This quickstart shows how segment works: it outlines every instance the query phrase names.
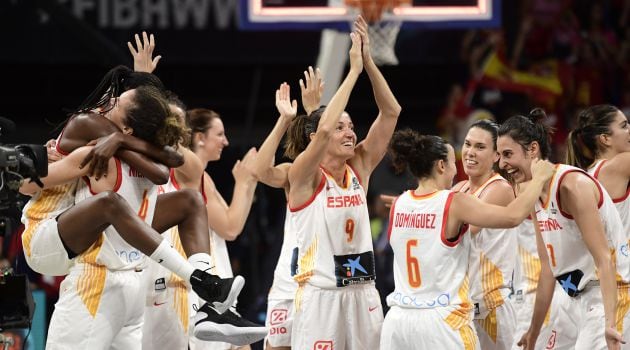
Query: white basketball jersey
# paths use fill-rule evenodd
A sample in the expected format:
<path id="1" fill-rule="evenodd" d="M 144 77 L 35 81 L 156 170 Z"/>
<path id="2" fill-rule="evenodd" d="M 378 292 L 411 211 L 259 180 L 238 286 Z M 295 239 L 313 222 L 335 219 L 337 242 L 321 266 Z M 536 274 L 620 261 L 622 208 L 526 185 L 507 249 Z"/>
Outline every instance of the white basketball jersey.
<path id="1" fill-rule="evenodd" d="M 490 310 L 494 309 L 503 304 L 511 293 L 512 278 L 517 256 L 517 229 L 493 229 L 483 228 L 477 234 L 471 235 L 471 250 L 469 264 L 470 295 L 475 308 L 475 312 L 478 317 L 484 318 Z M 482 195 L 490 184 L 496 181 L 507 181 L 498 174 L 495 174 L 471 194 L 477 197 Z M 464 185 L 461 192 L 468 192 L 468 186 Z"/>
<path id="2" fill-rule="evenodd" d="M 516 299 L 520 301 L 528 294 L 535 294 L 539 278 L 541 268 L 541 264 L 537 249 L 535 232 L 532 219 L 528 216 L 520 225 L 515 228 L 517 230 L 518 250 L 517 261 L 514 276 L 514 283 L 513 287 Z"/>
<path id="3" fill-rule="evenodd" d="M 287 207 L 284 225 L 284 232 L 283 241 L 279 258 L 274 273 L 274 280 L 268 296 L 269 299 L 293 299 L 297 289 L 297 284 L 292 276 L 296 273 L 297 251 L 296 233 L 291 227 L 291 214 L 288 207 Z"/>
<path id="4" fill-rule="evenodd" d="M 391 208 L 388 233 L 394 256 L 394 272 L 395 290 L 387 298 L 387 305 L 405 308 L 426 309 L 437 309 L 455 330 L 472 321 L 472 305 L 469 299 L 469 284 L 467 274 L 471 242 L 469 234 L 461 233 L 457 241 L 447 241 L 445 233 L 449 208 L 454 192 L 443 190 L 421 196 L 415 195 L 413 191 L 407 191 L 397 198 Z"/>
<path id="5" fill-rule="evenodd" d="M 145 261 L 145 255 L 125 241 L 111 224 L 104 230 L 104 236 L 80 256 L 81 262 L 107 266 L 109 270 L 125 270 L 143 268 Z M 113 191 L 123 197 L 127 202 L 132 210 L 148 224 L 151 225 L 153 218 L 158 192 L 158 187 L 148 179 L 127 164 L 115 158 L 117 170 L 117 181 Z M 96 195 L 90 188 L 89 178 L 82 182 L 78 185 L 76 195 L 76 203 Z"/>
<path id="6" fill-rule="evenodd" d="M 360 180 L 350 166 L 346 165 L 346 172 L 344 178 L 344 186 L 338 185 L 333 178 L 322 169 L 321 181 L 310 200 L 298 208 L 291 208 L 291 225 L 297 233 L 298 259 L 298 270 L 293 279 L 300 284 L 307 283 L 319 288 L 332 289 L 355 284 L 374 283 L 375 275 L 373 247 L 365 192 Z"/>
<path id="7" fill-rule="evenodd" d="M 630 281 L 630 260 L 627 255 L 627 250 L 622 252 L 622 246 L 627 246 L 627 240 L 623 234 L 622 224 L 614 204 L 607 193 L 598 182 L 581 169 L 559 163 L 552 178 L 546 203 L 537 202 L 535 207 L 539 225 L 549 258 L 552 272 L 565 291 L 569 294 L 582 290 L 589 281 L 598 279 L 593 258 L 583 241 L 581 232 L 577 224 L 571 216 L 561 210 L 560 185 L 567 174 L 573 172 L 579 172 L 592 179 L 600 193 L 599 212 L 604 228 L 609 247 L 614 253 L 617 269 L 617 279 L 625 282 Z"/>
<path id="8" fill-rule="evenodd" d="M 630 181 L 627 186 L 627 190 L 624 196 L 617 198 L 612 199 L 618 212 L 624 228 L 625 235 L 628 239 L 630 245 Z M 601 168 L 607 160 L 599 160 L 594 166 L 588 169 L 588 173 L 597 179 Z"/>

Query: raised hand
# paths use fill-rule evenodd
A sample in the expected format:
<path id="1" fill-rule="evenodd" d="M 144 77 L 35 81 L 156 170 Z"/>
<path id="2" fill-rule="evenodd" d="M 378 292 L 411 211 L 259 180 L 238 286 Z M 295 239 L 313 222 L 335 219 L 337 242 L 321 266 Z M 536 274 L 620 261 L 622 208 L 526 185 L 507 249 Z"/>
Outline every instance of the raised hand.
<path id="1" fill-rule="evenodd" d="M 363 69 L 363 61 L 361 49 L 362 43 L 361 35 L 356 32 L 352 32 L 350 35 L 352 44 L 349 52 L 350 62 L 350 70 L 357 73 L 361 73 Z"/>
<path id="2" fill-rule="evenodd" d="M 361 36 L 362 44 L 362 53 L 364 62 L 371 62 L 372 60 L 370 48 L 370 44 L 368 32 L 368 25 L 364 18 L 360 14 L 354 22 L 354 27 L 356 32 Z"/>
<path id="3" fill-rule="evenodd" d="M 257 150 L 253 146 L 245 155 L 242 159 L 236 162 L 232 170 L 232 172 L 235 182 L 246 181 L 250 181 L 254 182 L 258 180 L 257 179 L 255 173 L 255 159 L 257 155 Z"/>
<path id="4" fill-rule="evenodd" d="M 56 141 L 55 139 L 51 139 L 47 141 L 45 145 L 47 152 L 48 163 L 52 163 L 62 159 L 64 156 L 56 150 Z"/>
<path id="5" fill-rule="evenodd" d="M 135 48 L 131 42 L 126 42 L 134 60 L 134 71 L 152 73 L 155 69 L 162 56 L 159 55 L 154 58 L 152 58 L 154 47 L 155 49 L 155 42 L 153 34 L 148 37 L 146 32 L 142 32 L 143 39 L 141 42 L 139 35 L 135 33 L 135 40 L 137 48 Z"/>
<path id="6" fill-rule="evenodd" d="M 276 108 L 280 114 L 280 118 L 287 122 L 291 122 L 295 118 L 297 114 L 297 102 L 295 99 L 291 102 L 290 95 L 290 86 L 284 81 L 276 91 Z"/>
<path id="7" fill-rule="evenodd" d="M 88 164 L 89 164 L 88 176 L 94 176 L 97 181 L 102 176 L 106 176 L 107 172 L 109 159 L 111 159 L 119 148 L 121 144 L 121 133 L 116 132 L 106 136 L 102 137 L 96 140 L 91 141 L 88 145 L 92 145 L 94 146 L 90 152 L 86 156 L 80 164 L 80 168 L 82 168 Z"/>
<path id="8" fill-rule="evenodd" d="M 550 179 L 553 175 L 555 171 L 555 166 L 550 161 L 544 160 L 534 159 L 531 164 L 531 171 L 533 179 L 538 179 L 542 181 L 546 181 Z"/>
<path id="9" fill-rule="evenodd" d="M 321 78 L 321 74 L 318 67 L 314 72 L 312 67 L 309 65 L 308 71 L 304 71 L 306 85 L 302 79 L 299 80 L 299 84 L 301 89 L 302 101 L 303 106 L 308 115 L 309 115 L 315 110 L 319 108 L 321 103 L 321 99 L 323 92 L 324 83 Z"/>

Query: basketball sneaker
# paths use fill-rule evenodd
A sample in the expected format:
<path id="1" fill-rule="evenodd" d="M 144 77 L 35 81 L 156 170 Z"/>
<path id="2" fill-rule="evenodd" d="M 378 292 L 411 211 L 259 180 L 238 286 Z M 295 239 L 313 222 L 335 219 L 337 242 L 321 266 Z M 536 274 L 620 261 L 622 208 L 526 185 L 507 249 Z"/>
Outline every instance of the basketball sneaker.
<path id="1" fill-rule="evenodd" d="M 242 289 L 245 282 L 243 276 L 236 276 L 232 278 L 227 278 L 223 279 L 198 269 L 193 272 L 190 281 L 192 290 L 202 299 L 208 303 L 220 314 L 225 312 L 233 305 Z"/>
<path id="2" fill-rule="evenodd" d="M 201 340 L 223 342 L 238 346 L 242 346 L 254 343 L 263 339 L 268 334 L 268 328 L 245 319 L 236 313 L 229 309 L 225 312 L 220 314 L 206 303 L 197 312 L 195 319 L 195 327 L 193 332 L 194 336 Z"/>

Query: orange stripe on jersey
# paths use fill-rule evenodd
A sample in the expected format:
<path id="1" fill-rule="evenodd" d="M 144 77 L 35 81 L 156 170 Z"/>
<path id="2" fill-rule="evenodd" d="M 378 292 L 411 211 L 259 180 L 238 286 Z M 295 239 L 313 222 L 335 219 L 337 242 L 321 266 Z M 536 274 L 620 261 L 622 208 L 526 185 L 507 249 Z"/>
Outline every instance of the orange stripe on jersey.
<path id="1" fill-rule="evenodd" d="M 466 326 L 460 328 L 459 331 L 464 346 L 464 350 L 472 350 L 476 349 L 476 345 L 477 339 L 474 332 L 470 326 L 466 324 Z"/>
<path id="2" fill-rule="evenodd" d="M 617 300 L 618 304 L 616 314 L 616 327 L 619 333 L 623 334 L 624 318 L 630 310 L 630 285 L 624 283 L 622 284 L 618 284 L 617 289 Z"/>
<path id="3" fill-rule="evenodd" d="M 541 203 L 543 209 L 547 209 L 552 197 L 550 192 L 551 190 L 551 186 L 548 187 L 546 201 L 543 203 Z M 551 179 L 548 183 L 551 184 L 553 184 L 558 171 L 559 165 L 560 164 L 556 164 L 554 167 L 554 172 Z"/>
<path id="4" fill-rule="evenodd" d="M 302 284 L 307 282 L 313 274 L 317 251 L 318 241 L 317 235 L 315 235 L 313 241 L 302 257 L 300 259 L 298 265 L 299 269 L 299 273 L 294 276 L 294 280 L 299 283 Z"/>
<path id="5" fill-rule="evenodd" d="M 458 292 L 458 296 L 462 302 L 457 309 L 453 311 L 446 317 L 445 321 L 452 329 L 456 330 L 461 328 L 469 324 L 470 320 L 470 312 L 472 309 L 472 305 L 469 300 L 469 280 L 467 275 Z"/>
<path id="6" fill-rule="evenodd" d="M 301 308 L 302 298 L 304 292 L 304 288 L 305 284 L 299 284 L 298 288 L 297 288 L 294 300 L 295 313 L 296 312 L 300 311 Z"/>
<path id="7" fill-rule="evenodd" d="M 503 275 L 499 268 L 494 263 L 488 259 L 484 253 L 480 253 L 480 263 L 483 297 L 485 303 L 488 309 L 495 309 L 504 303 L 503 297 L 499 289 L 504 285 Z"/>
<path id="8" fill-rule="evenodd" d="M 81 299 L 92 317 L 94 317 L 98 309 L 104 288 L 106 276 L 106 267 L 101 265 L 96 265 L 96 259 L 99 253 L 104 240 L 103 234 L 102 233 L 98 240 L 85 252 L 81 254 L 79 258 L 84 264 L 84 269 L 77 282 L 77 291 Z"/>
<path id="9" fill-rule="evenodd" d="M 481 326 L 492 341 L 496 344 L 496 341 L 498 333 L 498 326 L 496 314 L 496 309 L 492 309 L 485 319 L 481 320 L 476 320 Z"/>
<path id="10" fill-rule="evenodd" d="M 25 253 L 30 257 L 31 255 L 31 248 L 30 243 L 36 230 L 43 220 L 47 219 L 52 211 L 57 210 L 59 204 L 64 197 L 74 184 L 62 184 L 42 191 L 37 199 L 29 206 L 24 215 L 27 219 L 27 226 L 22 236 L 23 245 Z"/>
<path id="11" fill-rule="evenodd" d="M 540 259 L 530 253 L 524 248 L 519 246 L 519 256 L 520 256 L 523 274 L 526 279 L 528 283 L 526 294 L 533 293 L 536 291 L 540 272 L 541 270 L 541 264 Z"/>
<path id="12" fill-rule="evenodd" d="M 182 278 L 171 272 L 168 283 L 168 285 L 173 291 L 173 307 L 175 312 L 178 316 L 184 330 L 187 335 L 189 318 L 188 299 L 188 288 L 186 283 Z M 173 247 L 182 257 L 187 258 L 182 245 L 177 227 L 173 227 L 169 232 Z"/>

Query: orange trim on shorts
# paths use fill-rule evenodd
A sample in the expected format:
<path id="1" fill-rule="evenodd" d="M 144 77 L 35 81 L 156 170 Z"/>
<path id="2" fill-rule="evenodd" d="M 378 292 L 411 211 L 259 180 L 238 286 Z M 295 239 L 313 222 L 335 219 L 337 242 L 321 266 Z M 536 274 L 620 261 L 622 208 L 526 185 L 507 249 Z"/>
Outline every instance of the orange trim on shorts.
<path id="1" fill-rule="evenodd" d="M 496 309 L 492 309 L 489 313 L 485 319 L 481 319 L 475 320 L 482 328 L 493 342 L 496 344 L 496 340 L 498 335 L 498 324 L 496 314 Z"/>
<path id="2" fill-rule="evenodd" d="M 185 334 L 188 334 L 189 319 L 188 288 L 186 282 L 182 278 L 171 272 L 168 285 L 173 291 L 173 307 L 175 312 L 179 319 Z M 171 229 L 170 232 L 171 242 L 174 248 L 182 257 L 186 258 L 180 238 L 177 226 Z"/>
<path id="3" fill-rule="evenodd" d="M 630 285 L 626 283 L 617 283 L 617 298 L 618 304 L 616 312 L 616 328 L 619 333 L 623 334 L 624 323 L 624 319 L 626 315 L 630 310 Z"/>
<path id="4" fill-rule="evenodd" d="M 104 239 L 104 234 L 101 234 L 98 240 L 85 252 L 80 255 L 79 259 L 80 262 L 84 263 L 84 269 L 76 284 L 77 292 L 92 317 L 95 317 L 99 307 L 104 288 L 106 278 L 107 270 L 105 266 L 96 263 L 96 259 L 102 246 Z"/>
<path id="5" fill-rule="evenodd" d="M 462 340 L 464 346 L 464 350 L 475 350 L 476 348 L 477 339 L 474 332 L 470 326 L 471 325 L 465 325 L 459 329 L 459 333 Z"/>

